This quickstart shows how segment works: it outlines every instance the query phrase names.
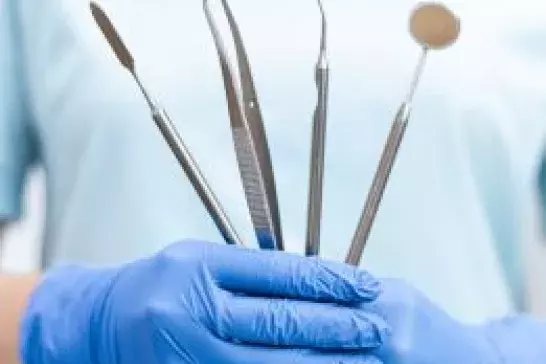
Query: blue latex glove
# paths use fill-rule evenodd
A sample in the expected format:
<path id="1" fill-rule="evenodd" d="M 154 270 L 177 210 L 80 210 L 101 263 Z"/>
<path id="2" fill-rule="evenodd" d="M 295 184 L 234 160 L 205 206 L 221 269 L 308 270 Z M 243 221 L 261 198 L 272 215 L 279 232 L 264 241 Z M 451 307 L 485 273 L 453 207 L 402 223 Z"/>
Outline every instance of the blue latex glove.
<path id="1" fill-rule="evenodd" d="M 479 329 L 488 337 L 500 359 L 497 363 L 508 364 L 529 364 L 546 363 L 546 321 L 526 316 L 508 318 L 490 323 Z"/>
<path id="2" fill-rule="evenodd" d="M 546 323 L 524 317 L 505 319 L 482 326 L 469 326 L 456 321 L 431 302 L 420 292 L 408 284 L 398 280 L 383 280 L 382 285 L 382 293 L 378 299 L 362 305 L 363 309 L 381 315 L 391 327 L 392 334 L 387 342 L 376 351 L 377 356 L 386 364 L 531 364 L 546 363 Z"/>
<path id="3" fill-rule="evenodd" d="M 260 251 L 215 244 L 188 242 L 171 246 L 154 257 L 111 270 L 92 270 L 76 267 L 61 268 L 49 274 L 33 295 L 23 324 L 22 337 L 22 357 L 24 363 L 43 364 L 144 364 L 199 363 L 207 364 L 236 363 L 276 364 L 307 363 L 380 363 L 362 350 L 381 346 L 388 329 L 383 320 L 376 315 L 357 308 L 361 303 L 376 299 L 380 289 L 379 283 L 364 272 L 336 263 L 328 263 L 278 252 Z"/>

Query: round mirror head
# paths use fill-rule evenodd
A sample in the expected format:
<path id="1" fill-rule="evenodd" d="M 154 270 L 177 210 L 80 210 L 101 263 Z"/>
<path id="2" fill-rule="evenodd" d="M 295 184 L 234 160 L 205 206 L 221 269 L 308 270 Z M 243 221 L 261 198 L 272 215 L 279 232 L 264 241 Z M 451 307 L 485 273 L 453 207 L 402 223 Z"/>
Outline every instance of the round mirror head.
<path id="1" fill-rule="evenodd" d="M 422 46 L 431 49 L 441 49 L 450 46 L 458 39 L 460 31 L 460 20 L 456 15 L 443 4 L 431 2 L 420 3 L 413 12 L 410 19 L 410 32 L 414 39 Z"/>

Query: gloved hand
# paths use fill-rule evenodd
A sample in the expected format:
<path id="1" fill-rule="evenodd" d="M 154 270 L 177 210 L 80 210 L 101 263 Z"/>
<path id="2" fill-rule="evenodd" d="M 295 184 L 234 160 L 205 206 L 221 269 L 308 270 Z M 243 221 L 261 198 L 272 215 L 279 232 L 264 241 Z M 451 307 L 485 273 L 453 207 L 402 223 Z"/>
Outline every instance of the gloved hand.
<path id="1" fill-rule="evenodd" d="M 489 323 L 479 328 L 491 342 L 500 359 L 497 363 L 508 364 L 527 364 L 546 363 L 546 321 L 540 319 L 527 316 L 518 316 L 516 317 L 511 317 Z"/>
<path id="2" fill-rule="evenodd" d="M 546 323 L 529 318 L 517 317 L 477 326 L 463 324 L 455 320 L 431 302 L 418 290 L 400 280 L 382 280 L 382 292 L 378 299 L 362 305 L 362 309 L 383 316 L 391 328 L 392 334 L 385 344 L 374 352 L 384 364 L 528 364 L 546 363 Z"/>
<path id="3" fill-rule="evenodd" d="M 361 350 L 380 347 L 389 329 L 379 316 L 359 309 L 358 304 L 375 300 L 380 290 L 380 284 L 364 272 L 336 263 L 328 263 L 278 252 L 260 251 L 215 244 L 188 242 L 171 246 L 155 256 L 116 269 L 96 270 L 73 267 L 61 268 L 48 274 L 32 296 L 23 324 L 21 339 L 23 364 L 149 364 L 192 363 L 215 364 L 230 363 L 283 364 L 380 363 Z"/>

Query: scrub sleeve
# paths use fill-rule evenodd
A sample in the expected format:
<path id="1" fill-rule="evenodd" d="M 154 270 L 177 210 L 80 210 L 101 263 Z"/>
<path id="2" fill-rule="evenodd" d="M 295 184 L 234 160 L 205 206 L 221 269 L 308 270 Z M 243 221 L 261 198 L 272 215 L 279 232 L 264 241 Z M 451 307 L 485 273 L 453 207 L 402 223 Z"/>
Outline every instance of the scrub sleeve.
<path id="1" fill-rule="evenodd" d="M 23 72 L 23 64 L 18 45 L 19 31 L 17 19 L 16 0 L 2 0 L 0 4 L 0 220 L 15 220 L 21 216 L 22 194 L 25 176 L 33 160 L 35 152 L 32 137 L 30 117 L 25 99 L 25 80 Z"/>

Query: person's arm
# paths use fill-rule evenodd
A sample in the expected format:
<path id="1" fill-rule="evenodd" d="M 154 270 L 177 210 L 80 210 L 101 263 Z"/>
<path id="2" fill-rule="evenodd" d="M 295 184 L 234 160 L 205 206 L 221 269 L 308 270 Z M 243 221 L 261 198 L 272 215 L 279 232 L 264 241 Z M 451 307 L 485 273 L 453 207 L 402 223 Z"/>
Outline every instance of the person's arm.
<path id="1" fill-rule="evenodd" d="M 26 102 L 27 98 L 24 88 L 24 73 L 23 69 L 25 62 L 21 61 L 20 46 L 21 42 L 19 38 L 21 31 L 16 0 L 5 0 L 0 2 L 0 234 L 0 252 L 2 248 L 2 236 L 5 231 L 5 225 L 9 222 L 18 220 L 21 215 L 21 210 L 24 181 L 29 166 L 36 156 L 36 151 L 31 135 L 30 111 Z M 28 297 L 37 280 L 37 275 L 31 274 L 23 276 L 12 276 L 2 273 L 0 268 L 0 364 L 18 364 L 18 351 L 19 324 Z"/>
<path id="2" fill-rule="evenodd" d="M 29 297 L 39 278 L 39 274 L 13 275 L 2 273 L 0 268 L 0 331 L 3 335 L 0 335 L 0 363 L 7 364 L 19 364 L 19 330 L 24 311 Z M 0 259 L 3 250 L 4 236 L 5 231 L 8 221 L 0 221 Z"/>
<path id="3" fill-rule="evenodd" d="M 0 333 L 0 363 L 7 364 L 19 364 L 19 328 L 28 299 L 37 282 L 39 274 L 32 274 L 17 276 L 13 276 L 5 274 L 0 274 Z"/>

